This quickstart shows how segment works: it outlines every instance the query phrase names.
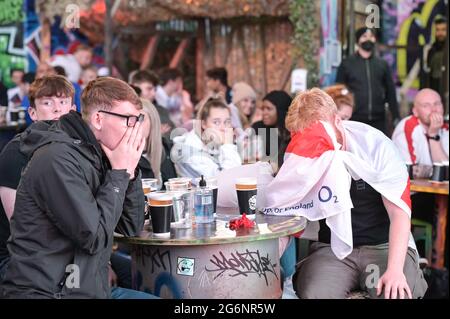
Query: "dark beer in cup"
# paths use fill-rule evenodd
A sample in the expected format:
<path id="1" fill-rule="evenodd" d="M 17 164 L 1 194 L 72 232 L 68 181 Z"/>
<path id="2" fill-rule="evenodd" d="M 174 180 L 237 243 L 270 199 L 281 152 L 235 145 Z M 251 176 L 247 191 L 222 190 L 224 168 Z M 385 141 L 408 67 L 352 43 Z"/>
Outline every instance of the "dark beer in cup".
<path id="1" fill-rule="evenodd" d="M 245 213 L 250 218 L 254 218 L 256 211 L 256 203 L 257 187 L 257 183 L 256 178 L 240 178 L 242 179 L 237 179 L 235 184 L 236 188 L 239 207 L 239 210 L 241 215 Z"/>
<path id="2" fill-rule="evenodd" d="M 444 167 L 442 163 L 433 163 L 433 171 L 431 179 L 431 181 L 437 182 L 441 182 L 444 180 L 444 176 L 445 172 L 444 171 Z"/>
<path id="3" fill-rule="evenodd" d="M 413 165 L 414 167 L 413 163 L 409 162 L 407 163 L 406 164 L 406 165 L 408 173 L 410 180 L 413 180 L 414 179 L 413 174 Z"/>
<path id="4" fill-rule="evenodd" d="M 444 181 L 449 181 L 449 163 L 450 162 L 446 161 L 444 163 L 443 161 L 444 171 Z"/>
<path id="5" fill-rule="evenodd" d="M 152 222 L 153 234 L 157 237 L 161 236 L 163 237 L 170 236 L 170 228 L 171 220 L 173 212 L 173 202 L 172 197 L 170 194 L 163 192 L 153 192 L 147 195 L 150 212 L 151 222 Z"/>
<path id="6" fill-rule="evenodd" d="M 216 178 L 208 178 L 206 179 L 207 187 L 208 187 L 212 189 L 213 193 L 213 204 L 214 212 L 218 211 L 217 210 L 217 206 L 218 190 L 218 183 Z"/>

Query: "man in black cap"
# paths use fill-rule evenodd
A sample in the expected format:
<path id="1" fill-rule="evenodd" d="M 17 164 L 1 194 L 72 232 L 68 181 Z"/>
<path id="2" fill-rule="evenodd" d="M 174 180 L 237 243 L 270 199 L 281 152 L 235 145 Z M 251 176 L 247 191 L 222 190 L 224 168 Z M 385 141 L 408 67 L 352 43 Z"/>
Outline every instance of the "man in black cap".
<path id="1" fill-rule="evenodd" d="M 355 108 L 351 119 L 365 123 L 386 133 L 385 112 L 385 104 L 388 103 L 391 112 L 394 125 L 398 122 L 399 116 L 395 87 L 388 64 L 383 60 L 375 56 L 374 51 L 376 42 L 375 31 L 366 27 L 357 30 L 356 35 L 356 40 L 358 47 L 357 52 L 342 62 L 338 69 L 336 82 L 344 84 L 351 90 L 355 97 Z"/>

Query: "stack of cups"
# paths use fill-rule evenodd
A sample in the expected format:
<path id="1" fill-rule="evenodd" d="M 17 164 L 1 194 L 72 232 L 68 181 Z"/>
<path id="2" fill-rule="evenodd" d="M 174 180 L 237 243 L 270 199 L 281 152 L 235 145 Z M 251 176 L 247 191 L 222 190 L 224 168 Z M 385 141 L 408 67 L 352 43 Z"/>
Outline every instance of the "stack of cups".
<path id="1" fill-rule="evenodd" d="M 237 193 L 237 197 L 239 206 L 239 210 L 241 215 L 245 213 L 249 219 L 254 219 L 256 212 L 256 204 L 257 186 L 257 182 L 256 178 L 238 178 L 235 183 Z"/>
<path id="2" fill-rule="evenodd" d="M 158 190 L 158 180 L 155 178 L 144 178 L 140 181 L 142 181 L 142 184 L 144 195 L 146 195 L 150 193 Z"/>
<path id="3" fill-rule="evenodd" d="M 168 179 L 168 182 L 172 184 L 176 184 L 179 183 L 183 185 L 186 183 L 188 184 L 188 189 L 190 190 L 192 189 L 192 185 L 191 181 L 192 179 L 188 177 L 178 177 L 176 178 L 172 178 Z"/>
<path id="4" fill-rule="evenodd" d="M 147 197 L 150 193 L 158 190 L 158 180 L 154 178 L 142 178 L 141 180 L 142 184 L 143 192 L 146 198 L 147 198 L 146 202 L 145 213 L 145 219 L 149 219 L 148 208 L 148 199 Z"/>
<path id="5" fill-rule="evenodd" d="M 164 183 L 167 191 L 172 196 L 173 204 L 173 214 L 171 218 L 172 227 L 177 228 L 191 228 L 191 213 L 193 208 L 191 187 L 190 181 L 186 180 L 170 180 Z"/>
<path id="6" fill-rule="evenodd" d="M 173 213 L 173 202 L 171 194 L 164 192 L 152 192 L 148 194 L 148 201 L 150 213 L 151 218 L 152 230 L 154 237 L 163 237 L 165 238 L 170 237 L 171 220 Z"/>

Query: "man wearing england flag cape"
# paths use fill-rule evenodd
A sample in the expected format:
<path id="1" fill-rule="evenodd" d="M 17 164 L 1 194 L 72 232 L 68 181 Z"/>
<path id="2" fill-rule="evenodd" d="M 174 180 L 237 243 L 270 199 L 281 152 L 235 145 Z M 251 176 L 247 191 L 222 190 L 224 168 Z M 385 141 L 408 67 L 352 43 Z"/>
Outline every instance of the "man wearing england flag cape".
<path id="1" fill-rule="evenodd" d="M 418 263 L 418 256 L 410 230 L 410 198 L 408 172 L 393 143 L 381 132 L 363 123 L 339 120 L 335 103 L 325 92 L 316 88 L 298 94 L 292 103 L 286 119 L 286 126 L 293 136 L 286 152 L 285 162 L 275 178 L 266 188 L 266 214 L 304 216 L 310 221 L 319 221 L 320 227 L 316 241 L 311 245 L 309 256 L 300 262 L 293 278 L 294 289 L 300 298 L 345 298 L 352 290 L 366 290 L 372 298 L 422 298 L 427 287 Z"/>

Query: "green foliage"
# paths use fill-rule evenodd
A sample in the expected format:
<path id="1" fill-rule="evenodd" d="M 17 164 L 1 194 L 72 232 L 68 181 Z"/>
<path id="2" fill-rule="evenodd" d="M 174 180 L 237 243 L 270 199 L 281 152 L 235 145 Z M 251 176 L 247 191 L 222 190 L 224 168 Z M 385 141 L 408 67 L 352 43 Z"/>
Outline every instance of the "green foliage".
<path id="1" fill-rule="evenodd" d="M 318 61 L 317 63 L 318 47 L 314 36 L 318 30 L 319 26 L 316 20 L 316 1 L 312 0 L 290 0 L 290 16 L 289 18 L 294 28 L 294 33 L 292 38 L 293 50 L 293 56 L 295 60 L 302 56 L 306 68 L 308 71 L 308 88 L 318 86 L 319 82 Z"/>

